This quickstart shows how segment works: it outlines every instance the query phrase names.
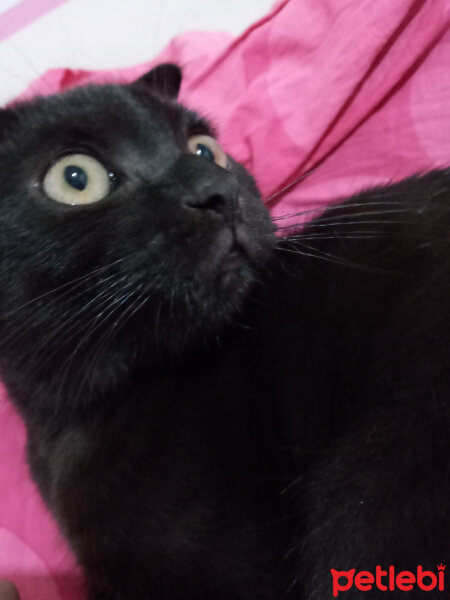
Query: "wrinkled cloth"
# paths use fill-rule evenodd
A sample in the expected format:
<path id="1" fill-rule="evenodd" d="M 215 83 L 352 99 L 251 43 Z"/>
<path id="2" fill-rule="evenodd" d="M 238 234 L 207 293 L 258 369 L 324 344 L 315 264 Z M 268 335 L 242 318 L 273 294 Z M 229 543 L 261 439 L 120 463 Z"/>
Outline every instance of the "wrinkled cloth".
<path id="1" fill-rule="evenodd" d="M 275 216 L 311 211 L 362 189 L 450 164 L 450 0 L 286 0 L 276 3 L 271 12 L 234 40 L 225 34 L 198 32 L 178 36 L 156 60 L 135 67 L 107 73 L 63 69 L 50 71 L 28 88 L 23 98 L 94 82 L 129 82 L 154 64 L 165 61 L 175 62 L 184 69 L 180 100 L 215 123 L 220 143 L 234 157 L 245 164 L 255 176 L 265 200 Z M 25 600 L 83 600 L 81 573 L 29 477 L 25 459 L 25 431 L 4 390 L 0 388 L 0 576 L 14 580 Z M 291 220 L 306 220 L 315 212 L 308 212 Z"/>

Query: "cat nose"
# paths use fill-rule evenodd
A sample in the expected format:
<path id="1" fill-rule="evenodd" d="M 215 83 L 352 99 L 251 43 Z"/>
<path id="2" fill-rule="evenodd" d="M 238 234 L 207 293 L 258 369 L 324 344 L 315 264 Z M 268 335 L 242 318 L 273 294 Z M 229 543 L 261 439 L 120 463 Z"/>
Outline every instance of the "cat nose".
<path id="1" fill-rule="evenodd" d="M 227 220 L 232 219 L 236 209 L 237 201 L 237 190 L 234 190 L 233 186 L 228 186 L 225 188 L 220 189 L 212 187 L 208 187 L 185 199 L 184 203 L 186 207 L 217 214 L 221 216 Z"/>
<path id="2" fill-rule="evenodd" d="M 234 174 L 202 158 L 189 154 L 183 154 L 178 158 L 171 171 L 171 186 L 183 208 L 192 211 L 201 211 L 210 215 L 221 216 L 225 221 L 230 222 L 238 209 L 238 199 L 240 195 L 240 183 Z"/>
<path id="3" fill-rule="evenodd" d="M 223 213 L 226 205 L 229 201 L 225 198 L 223 194 L 219 193 L 212 193 L 201 197 L 194 198 L 190 198 L 186 200 L 185 205 L 189 207 L 204 210 L 208 210 L 219 213 Z"/>

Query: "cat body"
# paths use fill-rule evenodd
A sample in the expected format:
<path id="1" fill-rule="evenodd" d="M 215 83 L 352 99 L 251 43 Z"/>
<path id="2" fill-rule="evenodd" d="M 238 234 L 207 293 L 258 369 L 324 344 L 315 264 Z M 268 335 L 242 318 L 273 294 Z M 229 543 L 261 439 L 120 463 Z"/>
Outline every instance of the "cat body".
<path id="1" fill-rule="evenodd" d="M 432 570 L 449 555 L 448 523 L 449 375 L 449 256 L 450 173 L 443 170 L 368 192 L 331 207 L 301 230 L 290 225 L 278 239 L 250 175 L 215 145 L 209 125 L 175 102 L 181 76 L 176 68 L 165 64 L 129 86 L 93 86 L 2 111 L 1 167 L 0 268 L 0 370 L 11 396 L 27 425 L 29 466 L 41 492 L 84 569 L 90 600 L 150 598 L 190 600 L 221 600 L 303 598 L 323 600 L 332 596 L 331 570 L 372 569 L 378 564 L 412 570 L 419 564 Z M 349 600 L 361 597 L 355 587 L 344 592 Z"/>

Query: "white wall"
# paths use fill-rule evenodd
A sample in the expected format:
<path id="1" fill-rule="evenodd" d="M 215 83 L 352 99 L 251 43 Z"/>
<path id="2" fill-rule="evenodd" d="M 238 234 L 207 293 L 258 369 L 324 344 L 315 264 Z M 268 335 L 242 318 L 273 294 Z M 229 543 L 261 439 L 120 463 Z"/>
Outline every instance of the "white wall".
<path id="1" fill-rule="evenodd" d="M 16 96 L 34 79 L 48 68 L 65 66 L 97 69 L 129 66 L 150 59 L 162 49 L 172 37 L 182 32 L 193 30 L 215 30 L 238 34 L 269 10 L 274 0 L 69 0 L 0 43 L 0 104 Z M 18 0 L 0 0 L 0 12 L 5 10 Z"/>

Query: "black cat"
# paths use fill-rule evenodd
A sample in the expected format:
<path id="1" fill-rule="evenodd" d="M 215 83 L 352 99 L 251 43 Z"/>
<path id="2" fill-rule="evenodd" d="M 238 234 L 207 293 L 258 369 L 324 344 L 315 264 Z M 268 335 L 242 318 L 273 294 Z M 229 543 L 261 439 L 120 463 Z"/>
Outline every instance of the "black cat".
<path id="1" fill-rule="evenodd" d="M 162 65 L 129 86 L 89 86 L 1 111 L 0 158 L 0 370 L 11 396 L 27 424 L 29 462 L 35 481 L 85 570 L 90 600 L 281 600 L 325 600 L 335 595 L 352 600 L 386 594 L 382 587 L 392 587 L 389 598 L 437 597 L 450 547 L 449 387 L 450 171 L 435 172 L 362 194 L 330 208 L 302 229 L 280 228 L 290 238 L 278 238 L 251 176 L 220 149 L 207 122 L 175 102 L 182 75 L 174 65 Z M 415 584 L 393 579 L 388 566 L 416 573 Z M 432 574 L 417 580 L 418 565 Z"/>

